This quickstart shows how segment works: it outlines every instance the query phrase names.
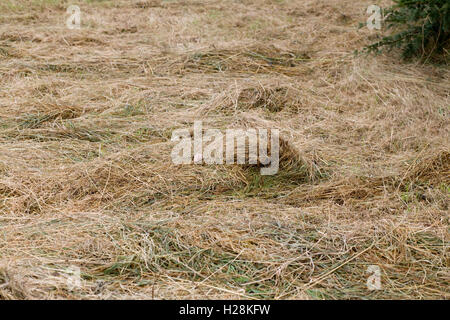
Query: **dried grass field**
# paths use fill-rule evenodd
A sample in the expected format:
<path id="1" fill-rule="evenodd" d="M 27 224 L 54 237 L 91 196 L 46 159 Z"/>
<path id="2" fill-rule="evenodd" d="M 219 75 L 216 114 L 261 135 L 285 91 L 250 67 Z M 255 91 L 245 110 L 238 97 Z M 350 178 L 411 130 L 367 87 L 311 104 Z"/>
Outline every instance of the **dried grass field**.
<path id="1" fill-rule="evenodd" d="M 404 62 L 396 51 L 376 56 L 354 55 L 355 51 L 372 42 L 376 33 L 357 25 L 367 19 L 366 9 L 374 0 L 133 0 L 125 1 L 1 0 L 0 5 L 0 299 L 450 299 L 449 242 L 450 150 L 449 136 L 450 72 L 447 64 Z M 202 120 L 205 128 L 278 127 L 281 141 L 280 171 L 274 176 L 261 176 L 256 167 L 237 165 L 174 165 L 171 160 L 173 130 L 192 127 L 195 120 Z M 69 30 L 65 23 L 70 3 L 81 7 L 81 30 Z M 367 290 L 368 266 L 380 267 L 381 290 Z M 81 270 L 81 285 L 70 289 L 65 272 L 74 265 Z M 387 6 L 391 1 L 376 1 Z"/>

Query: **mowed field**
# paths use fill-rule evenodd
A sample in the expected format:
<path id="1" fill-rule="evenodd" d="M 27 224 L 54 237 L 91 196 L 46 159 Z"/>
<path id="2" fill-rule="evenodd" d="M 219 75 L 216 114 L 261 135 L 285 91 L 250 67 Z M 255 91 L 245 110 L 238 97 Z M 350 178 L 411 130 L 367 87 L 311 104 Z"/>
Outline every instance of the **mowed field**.
<path id="1" fill-rule="evenodd" d="M 449 238 L 450 146 L 449 140 L 450 74 L 448 66 L 402 61 L 397 51 L 377 56 L 354 55 L 354 51 L 374 41 L 376 33 L 356 26 L 367 19 L 366 8 L 375 1 L 334 0 L 159 0 L 123 1 L 1 0 L 0 5 L 0 299 L 383 299 L 450 299 Z M 204 128 L 279 128 L 281 144 L 279 174 L 262 177 L 257 167 L 236 165 L 173 165 L 171 158 L 173 130 L 192 127 L 195 120 L 202 120 Z M 68 30 L 66 8 L 73 3 L 81 7 L 81 30 Z M 381 290 L 368 290 L 366 282 L 375 268 L 380 267 Z M 80 267 L 81 281 L 79 286 L 68 280 L 68 270 Z M 380 5 L 389 5 L 391 1 L 376 1 Z"/>

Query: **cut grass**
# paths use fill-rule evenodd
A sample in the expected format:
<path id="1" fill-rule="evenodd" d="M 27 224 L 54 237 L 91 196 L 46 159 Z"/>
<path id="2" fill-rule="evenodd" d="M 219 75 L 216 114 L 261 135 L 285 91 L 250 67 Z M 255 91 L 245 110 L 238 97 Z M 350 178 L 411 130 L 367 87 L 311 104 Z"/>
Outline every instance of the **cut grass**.
<path id="1" fill-rule="evenodd" d="M 244 1 L 79 1 L 82 12 L 82 30 L 65 30 L 67 0 L 5 0 L 0 6 L 0 299 L 206 299 L 449 299 L 448 272 L 448 204 L 450 184 L 448 114 L 450 82 L 449 64 L 438 66 L 400 63 L 395 52 L 375 57 L 356 57 L 351 53 L 369 43 L 369 31 L 356 28 L 356 22 L 365 20 L 364 13 L 370 1 L 284 1 L 258 0 Z M 182 128 L 191 129 L 195 120 L 202 120 L 205 128 L 276 128 L 280 130 L 280 170 L 276 176 L 261 176 L 259 166 L 217 165 L 173 165 L 170 159 L 172 131 Z M 366 283 L 369 265 L 380 266 L 382 290 L 369 291 Z M 80 268 L 82 287 L 70 289 L 67 280 L 68 270 L 74 266 Z"/>

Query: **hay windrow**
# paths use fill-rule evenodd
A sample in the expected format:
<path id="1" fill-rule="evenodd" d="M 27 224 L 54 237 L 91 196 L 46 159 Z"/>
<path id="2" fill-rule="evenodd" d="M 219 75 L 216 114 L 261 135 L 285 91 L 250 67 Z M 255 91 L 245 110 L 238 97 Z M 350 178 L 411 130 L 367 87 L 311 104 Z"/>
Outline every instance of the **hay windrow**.
<path id="1" fill-rule="evenodd" d="M 357 29 L 356 24 L 367 19 L 365 13 L 370 1 L 330 0 L 281 1 L 263 0 L 235 1 L 163 1 L 157 0 L 79 1 L 82 17 L 81 30 L 68 30 L 65 25 L 67 1 L 0 0 L 0 299 L 449 299 L 448 291 L 449 119 L 450 72 L 447 65 L 423 65 L 400 62 L 396 51 L 374 57 L 353 56 L 354 51 L 371 42 L 372 33 L 367 28 Z M 176 165 L 171 161 L 172 133 L 178 129 L 191 129 L 195 121 L 203 121 L 203 129 L 280 129 L 280 168 L 275 176 L 261 176 L 262 165 L 192 164 Z M 380 267 L 382 290 L 367 290 L 368 266 Z M 67 279 L 72 267 L 80 268 L 81 287 L 71 288 Z"/>
<path id="2" fill-rule="evenodd" d="M 307 53 L 301 52 L 284 52 L 278 48 L 272 47 L 253 47 L 248 48 L 244 51 L 229 49 L 225 49 L 209 52 L 201 52 L 191 55 L 184 60 L 181 68 L 184 72 L 188 71 L 201 72 L 234 72 L 257 73 L 275 73 L 289 75 L 301 74 L 306 68 L 301 64 L 311 59 Z"/>

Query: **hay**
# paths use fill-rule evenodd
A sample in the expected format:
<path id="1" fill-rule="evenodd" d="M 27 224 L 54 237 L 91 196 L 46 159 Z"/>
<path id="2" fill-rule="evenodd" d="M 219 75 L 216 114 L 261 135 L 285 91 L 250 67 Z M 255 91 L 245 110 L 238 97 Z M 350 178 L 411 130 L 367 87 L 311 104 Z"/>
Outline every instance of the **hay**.
<path id="1" fill-rule="evenodd" d="M 396 52 L 375 57 L 353 56 L 353 51 L 371 42 L 369 30 L 356 28 L 370 2 L 345 0 L 297 1 L 250 0 L 246 1 L 81 1 L 83 29 L 68 31 L 64 24 L 66 1 L 0 1 L 0 299 L 243 299 L 449 299 L 448 282 L 449 109 L 450 73 L 447 67 L 401 63 Z M 203 121 L 204 129 L 259 128 L 280 130 L 280 171 L 274 176 L 261 176 L 261 165 L 174 165 L 171 158 L 173 130 L 192 127 L 194 121 Z M 382 290 L 369 291 L 366 285 L 370 265 L 380 266 Z M 66 271 L 73 266 L 80 268 L 80 287 L 71 288 Z"/>

